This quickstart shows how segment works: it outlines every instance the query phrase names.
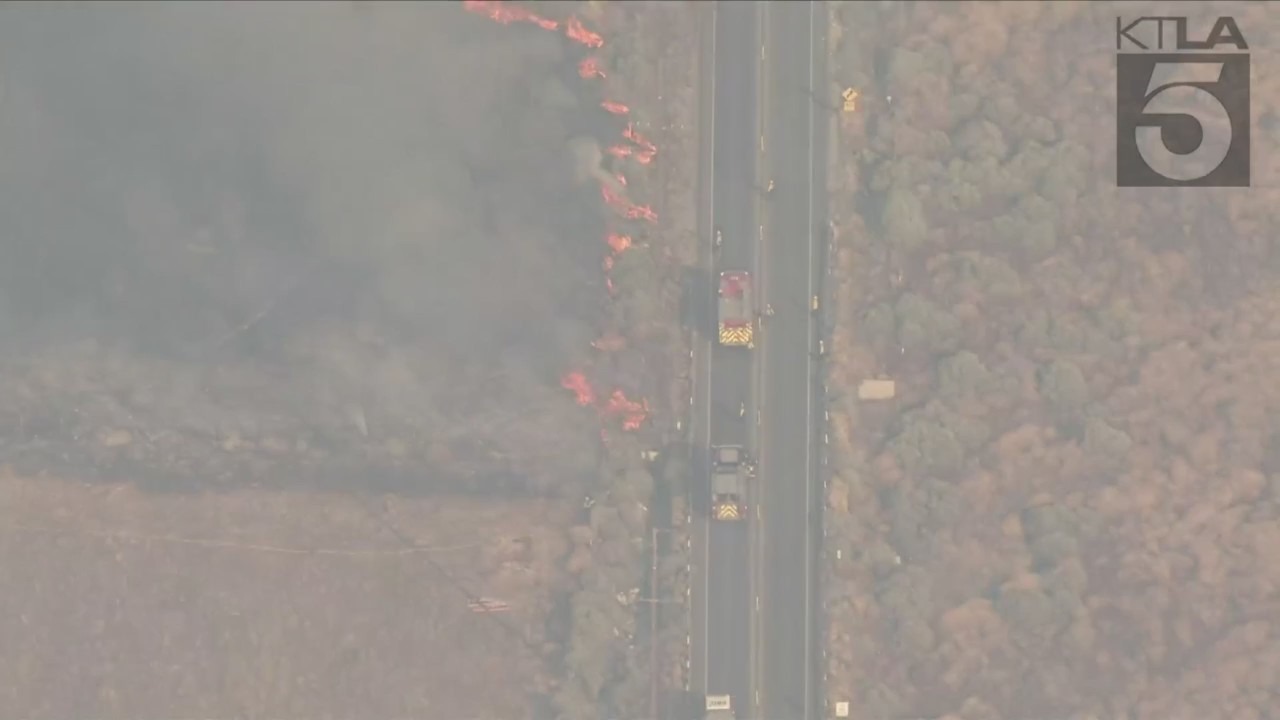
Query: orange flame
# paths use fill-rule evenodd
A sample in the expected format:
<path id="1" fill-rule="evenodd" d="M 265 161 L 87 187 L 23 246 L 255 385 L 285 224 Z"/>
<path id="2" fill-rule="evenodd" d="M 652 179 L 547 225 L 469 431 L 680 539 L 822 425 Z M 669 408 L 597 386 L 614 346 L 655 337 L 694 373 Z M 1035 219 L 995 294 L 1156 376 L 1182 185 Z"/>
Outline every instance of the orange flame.
<path id="1" fill-rule="evenodd" d="M 632 241 L 629 236 L 614 233 L 610 233 L 607 237 L 607 243 L 615 253 L 620 253 L 632 246 Z"/>
<path id="2" fill-rule="evenodd" d="M 578 71 L 581 78 L 588 79 L 597 77 L 606 79 L 607 75 L 599 68 L 599 60 L 593 57 L 584 58 L 579 64 Z"/>
<path id="3" fill-rule="evenodd" d="M 559 22 L 544 18 L 522 7 L 510 5 L 502 0 L 465 0 L 463 4 L 465 11 L 486 15 L 496 22 L 506 25 L 516 22 L 527 22 L 535 24 L 544 29 L 553 31 L 559 29 Z"/>
<path id="4" fill-rule="evenodd" d="M 607 184 L 601 183 L 601 195 L 607 204 L 620 211 L 626 219 L 641 219 L 651 222 L 657 222 L 657 215 L 648 205 L 638 206 L 630 203 L 612 191 Z"/>
<path id="5" fill-rule="evenodd" d="M 607 152 L 617 158 L 622 159 L 631 156 L 634 152 L 634 148 L 626 145 L 616 145 L 608 147 Z"/>
<path id="6" fill-rule="evenodd" d="M 612 191 L 607 184 L 602 183 L 601 188 L 602 197 L 605 203 L 614 207 L 627 207 L 627 202 Z"/>
<path id="7" fill-rule="evenodd" d="M 623 214 L 628 219 L 642 219 L 651 222 L 657 222 L 657 214 L 647 205 L 640 206 L 630 205 Z"/>
<path id="8" fill-rule="evenodd" d="M 601 107 L 608 112 L 617 115 L 624 115 L 629 114 L 629 108 L 623 104 L 606 100 L 601 103 Z"/>
<path id="9" fill-rule="evenodd" d="M 607 404 L 602 410 L 602 414 L 609 416 L 621 416 L 623 421 L 622 426 L 624 430 L 635 430 L 639 429 L 647 417 L 648 413 L 647 401 L 635 402 L 629 400 L 621 390 L 615 390 L 611 395 Z"/>
<path id="10" fill-rule="evenodd" d="M 603 46 L 603 40 L 600 35 L 586 29 L 576 17 L 571 16 L 566 23 L 566 35 L 571 39 L 590 48 L 599 48 Z"/>
<path id="11" fill-rule="evenodd" d="M 623 133 L 624 138 L 651 151 L 656 152 L 656 146 L 650 141 L 633 128 L 633 124 L 629 122 Z"/>
<path id="12" fill-rule="evenodd" d="M 640 153 L 634 154 L 633 156 L 636 162 L 642 165 L 649 165 L 652 161 L 656 154 L 656 150 L 647 150 Z"/>
<path id="13" fill-rule="evenodd" d="M 566 389 L 573 391 L 576 395 L 576 401 L 578 405 L 583 406 L 594 404 L 596 397 L 594 390 L 583 373 L 574 371 L 566 374 L 561 380 L 561 386 Z"/>
<path id="14" fill-rule="evenodd" d="M 618 416 L 622 421 L 622 430 L 627 431 L 639 430 L 650 413 L 647 399 L 637 402 L 629 400 L 623 391 L 615 389 L 604 404 L 597 404 L 597 396 L 583 373 L 574 371 L 564 375 L 561 380 L 562 387 L 573 391 L 580 406 L 596 405 L 601 419 Z M 626 344 L 625 338 L 615 334 L 609 334 L 592 343 L 592 346 L 607 352 L 613 352 L 624 348 Z M 606 430 L 601 428 L 601 440 L 607 442 Z"/>
<path id="15" fill-rule="evenodd" d="M 616 289 L 611 278 L 606 276 L 605 283 L 606 289 L 609 295 L 612 296 L 616 294 Z"/>
<path id="16" fill-rule="evenodd" d="M 627 180 L 625 176 L 621 173 L 616 173 L 614 176 L 616 181 L 622 186 L 625 187 L 627 186 Z"/>

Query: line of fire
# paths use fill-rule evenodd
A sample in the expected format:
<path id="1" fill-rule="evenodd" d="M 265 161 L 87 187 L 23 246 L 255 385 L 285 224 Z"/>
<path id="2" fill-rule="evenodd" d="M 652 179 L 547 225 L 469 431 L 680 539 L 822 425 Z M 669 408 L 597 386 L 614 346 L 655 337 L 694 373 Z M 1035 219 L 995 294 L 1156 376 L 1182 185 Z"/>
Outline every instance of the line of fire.
<path id="1" fill-rule="evenodd" d="M 595 408 L 602 422 L 601 439 L 607 443 L 609 427 L 631 432 L 640 429 L 650 414 L 647 399 L 632 400 L 620 389 L 599 393 L 583 370 L 571 370 L 560 379 L 562 387 L 572 392 L 579 406 Z M 519 23 L 531 24 L 548 31 L 561 33 L 569 40 L 589 50 L 596 50 L 604 46 L 604 38 L 586 27 L 577 17 L 571 16 L 563 22 L 540 16 L 527 8 L 500 0 L 466 0 L 463 5 L 466 11 L 482 15 L 504 25 Z M 601 178 L 601 197 L 620 222 L 657 222 L 657 215 L 649 205 L 633 203 L 628 197 L 626 175 L 618 172 Z M 619 140 L 604 151 L 619 161 L 628 160 L 639 166 L 649 166 L 657 155 L 657 146 L 643 135 L 633 119 L 629 121 Z M 604 239 L 610 251 L 603 261 L 606 291 L 612 298 L 617 292 L 611 273 L 617 257 L 634 247 L 631 236 L 620 230 L 610 230 Z M 589 55 L 578 61 L 578 75 L 585 80 L 606 78 L 599 56 Z M 592 347 L 601 352 L 618 352 L 626 346 L 625 339 L 614 333 L 593 341 Z M 630 118 L 631 109 L 625 104 L 610 99 L 600 102 L 600 108 L 611 115 Z"/>

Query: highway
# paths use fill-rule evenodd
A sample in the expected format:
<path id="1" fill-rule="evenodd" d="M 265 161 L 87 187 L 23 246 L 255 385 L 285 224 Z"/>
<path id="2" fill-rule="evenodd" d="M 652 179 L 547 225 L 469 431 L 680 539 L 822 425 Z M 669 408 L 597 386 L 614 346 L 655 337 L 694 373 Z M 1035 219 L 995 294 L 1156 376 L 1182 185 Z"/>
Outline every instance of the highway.
<path id="1" fill-rule="evenodd" d="M 760 192 L 755 180 L 759 150 L 758 102 L 760 29 L 758 7 L 751 3 L 707 3 L 708 23 L 704 33 L 700 144 L 702 150 L 699 198 L 702 267 L 707 269 L 705 317 L 709 318 L 695 344 L 693 445 L 699 501 L 694 503 L 694 562 L 691 690 L 698 694 L 729 694 L 740 720 L 753 716 L 754 690 L 752 670 L 755 597 L 751 570 L 757 563 L 753 553 L 754 515 L 741 522 L 709 522 L 709 446 L 744 445 L 754 454 L 756 419 L 754 392 L 754 351 L 717 345 L 713 325 L 717 315 L 715 290 L 721 270 L 756 270 L 759 228 L 757 217 Z M 715 251 L 711 243 L 717 226 L 722 231 L 723 247 Z M 745 403 L 746 413 L 740 417 L 740 407 Z"/>
<path id="2" fill-rule="evenodd" d="M 821 480 L 815 464 L 822 436 L 818 314 L 811 309 L 811 297 L 820 295 L 827 220 L 826 161 L 829 114 L 816 106 L 813 98 L 826 91 L 826 9 L 821 3 L 799 2 L 764 5 L 764 174 L 776 184 L 764 207 L 765 223 L 760 282 L 775 314 L 766 322 L 759 354 L 763 426 L 760 430 L 759 468 L 762 484 L 760 535 L 762 595 L 760 662 L 762 718 L 790 718 L 808 720 L 826 715 L 821 699 L 822 655 L 816 619 L 816 557 L 820 542 Z"/>

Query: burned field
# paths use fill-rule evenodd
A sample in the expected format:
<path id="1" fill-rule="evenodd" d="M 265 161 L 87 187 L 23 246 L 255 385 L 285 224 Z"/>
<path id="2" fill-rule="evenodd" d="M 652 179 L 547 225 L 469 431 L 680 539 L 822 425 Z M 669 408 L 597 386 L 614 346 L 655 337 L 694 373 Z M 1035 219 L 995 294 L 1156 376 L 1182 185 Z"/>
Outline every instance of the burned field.
<path id="1" fill-rule="evenodd" d="M 599 36 L 567 12 L 552 21 L 498 2 L 409 6 L 313 5 L 9 8 L 0 27 L 0 218 L 0 554 L 4 556 L 8 689 L 0 698 L 2 713 L 32 717 L 210 715 L 520 717 L 558 685 L 552 607 L 565 605 L 570 576 L 590 569 L 586 537 L 582 498 L 598 485 L 611 434 L 634 460 L 637 432 L 651 421 L 656 369 L 623 350 L 664 339 L 645 285 L 656 273 L 640 227 L 658 220 L 619 168 L 649 165 L 657 151 L 623 104 L 599 94 Z M 647 522 L 638 498 L 628 500 L 628 532 Z"/>
<path id="2" fill-rule="evenodd" d="M 0 146 L 13 158 L 0 173 L 6 230 L 0 245 L 0 323 L 5 334 L 1 458 L 28 473 L 52 470 L 108 481 L 140 479 L 168 489 L 252 485 L 393 490 L 412 493 L 551 492 L 568 476 L 562 459 L 594 463 L 593 432 L 546 432 L 547 428 L 581 425 L 557 380 L 587 352 L 604 319 L 601 264 L 610 259 L 597 177 L 604 176 L 597 139 L 624 126 L 579 75 L 572 41 L 528 23 L 507 28 L 450 6 L 386 9 L 334 7 L 57 12 L 34 8 L 11 12 L 4 43 L 6 99 L 18 110 L 0 119 Z M 43 56 L 63 61 L 36 66 L 16 60 Z"/>

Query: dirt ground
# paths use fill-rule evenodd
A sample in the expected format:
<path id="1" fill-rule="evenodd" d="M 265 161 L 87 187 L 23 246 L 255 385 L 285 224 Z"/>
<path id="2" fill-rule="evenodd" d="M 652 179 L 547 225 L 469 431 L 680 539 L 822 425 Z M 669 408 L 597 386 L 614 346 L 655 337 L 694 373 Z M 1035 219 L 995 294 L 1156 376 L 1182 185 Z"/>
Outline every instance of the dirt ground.
<path id="1" fill-rule="evenodd" d="M 242 717 L 421 717 L 460 718 L 525 717 L 531 684 L 542 682 L 541 648 L 551 588 L 559 581 L 555 564 L 565 551 L 563 508 L 540 501 L 374 500 L 335 495 L 241 491 L 212 495 L 154 495 L 125 486 L 88 485 L 47 477 L 22 477 L 5 467 L 0 473 L 0 564 L 5 570 L 0 602 L 0 677 L 0 716 L 33 718 Z M 500 615 L 469 612 L 468 599 L 478 596 L 505 600 L 512 609 Z"/>

